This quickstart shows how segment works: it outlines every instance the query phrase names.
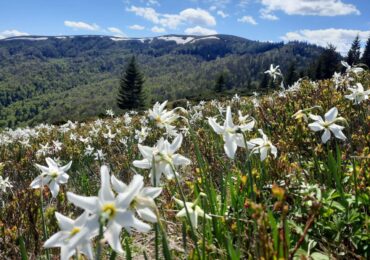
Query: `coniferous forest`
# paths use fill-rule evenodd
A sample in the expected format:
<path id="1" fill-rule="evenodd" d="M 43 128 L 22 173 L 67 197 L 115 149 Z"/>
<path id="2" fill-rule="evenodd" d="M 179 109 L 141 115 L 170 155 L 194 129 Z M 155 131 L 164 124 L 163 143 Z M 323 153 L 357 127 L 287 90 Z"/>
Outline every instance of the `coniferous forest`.
<path id="1" fill-rule="evenodd" d="M 217 78 L 222 74 L 225 81 L 226 91 L 231 94 L 236 92 L 248 94 L 258 89 L 275 88 L 270 82 L 261 85 L 266 79 L 264 72 L 270 64 L 281 64 L 281 69 L 289 78 L 290 83 L 301 77 L 316 73 L 315 69 L 310 68 L 323 51 L 323 48 L 303 43 L 293 42 L 285 44 L 253 41 L 234 36 L 218 35 L 217 37 L 183 36 L 173 36 L 127 40 L 104 36 L 40 37 L 28 37 L 12 38 L 0 41 L 0 127 L 10 127 L 32 125 L 42 122 L 61 123 L 67 120 L 82 120 L 102 113 L 109 108 L 119 112 L 116 102 L 122 73 L 130 59 L 134 54 L 145 81 L 142 91 L 146 97 L 146 106 L 156 101 L 186 99 L 197 100 L 208 99 L 214 97 Z M 175 39 L 190 40 L 184 44 L 177 44 Z"/>

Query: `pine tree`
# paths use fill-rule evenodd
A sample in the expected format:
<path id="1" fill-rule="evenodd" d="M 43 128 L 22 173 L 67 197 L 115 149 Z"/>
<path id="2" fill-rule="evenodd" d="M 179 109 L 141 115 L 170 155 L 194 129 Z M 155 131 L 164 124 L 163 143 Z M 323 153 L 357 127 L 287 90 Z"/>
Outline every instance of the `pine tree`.
<path id="1" fill-rule="evenodd" d="M 139 70 L 135 57 L 133 56 L 127 66 L 124 72 L 120 81 L 120 87 L 117 102 L 118 107 L 122 109 L 140 109 L 145 107 L 145 99 L 142 90 L 143 85 L 144 81 L 143 76 Z"/>
<path id="2" fill-rule="evenodd" d="M 352 43 L 350 50 L 348 51 L 347 58 L 347 63 L 350 65 L 358 64 L 360 61 L 360 51 L 361 43 L 359 37 L 359 35 L 358 34 Z"/>
<path id="3" fill-rule="evenodd" d="M 285 79 L 287 84 L 290 86 L 294 84 L 297 79 L 297 75 L 295 62 L 291 62 L 288 68 L 288 73 L 287 71 L 286 79 Z"/>
<path id="4" fill-rule="evenodd" d="M 270 88 L 271 86 L 271 77 L 270 77 L 265 73 L 263 73 L 262 79 L 260 84 L 259 87 L 259 88 L 264 89 Z"/>
<path id="5" fill-rule="evenodd" d="M 364 52 L 362 56 L 361 61 L 362 63 L 368 66 L 369 69 L 370 67 L 370 35 L 369 37 L 366 44 Z"/>
<path id="6" fill-rule="evenodd" d="M 219 93 L 223 91 L 224 89 L 225 91 L 226 83 L 225 76 L 222 74 L 221 74 L 217 77 L 216 82 L 214 89 L 216 93 L 217 92 Z"/>
<path id="7" fill-rule="evenodd" d="M 336 51 L 336 47 L 330 44 L 328 46 L 322 53 L 319 57 L 318 60 L 316 67 L 316 73 L 315 78 L 318 79 L 327 79 L 332 77 L 335 71 L 336 72 L 339 68 L 340 57 L 339 55 Z"/>

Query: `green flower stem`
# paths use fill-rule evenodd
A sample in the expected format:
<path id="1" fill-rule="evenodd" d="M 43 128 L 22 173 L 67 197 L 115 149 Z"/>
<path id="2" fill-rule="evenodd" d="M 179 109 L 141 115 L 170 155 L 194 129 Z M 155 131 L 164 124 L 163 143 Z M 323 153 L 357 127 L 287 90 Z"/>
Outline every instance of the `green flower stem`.
<path id="1" fill-rule="evenodd" d="M 194 241 L 195 247 L 198 257 L 200 257 L 200 252 L 198 246 L 198 242 L 195 231 L 190 219 L 190 215 L 188 209 L 186 205 L 186 199 L 179 181 L 177 176 L 176 174 L 176 170 L 172 164 L 171 163 L 171 167 L 174 173 L 176 183 L 180 192 L 181 200 L 183 201 L 188 221 L 189 222 L 191 231 L 192 239 Z"/>
<path id="2" fill-rule="evenodd" d="M 41 185 L 40 192 L 40 206 L 42 221 L 43 226 L 43 230 L 44 240 L 46 241 L 48 237 L 46 224 L 45 219 L 43 207 L 44 202 L 43 197 L 43 188 Z M 50 254 L 49 249 L 46 249 L 46 251 L 47 259 L 50 260 Z"/>

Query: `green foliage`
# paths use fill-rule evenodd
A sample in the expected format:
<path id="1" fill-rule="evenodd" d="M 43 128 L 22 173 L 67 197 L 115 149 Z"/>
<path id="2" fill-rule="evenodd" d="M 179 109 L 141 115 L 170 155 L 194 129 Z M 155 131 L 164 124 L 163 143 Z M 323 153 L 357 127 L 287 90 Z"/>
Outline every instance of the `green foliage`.
<path id="1" fill-rule="evenodd" d="M 336 47 L 332 46 L 334 45 L 329 44 L 327 48 L 322 52 L 317 61 L 311 68 L 311 76 L 316 79 L 327 79 L 332 77 L 335 71 L 336 73 L 340 67 L 340 56 L 336 51 Z"/>
<path id="2" fill-rule="evenodd" d="M 227 83 L 229 88 L 242 92 L 246 91 L 251 92 L 258 87 L 264 72 L 272 63 L 279 64 L 285 74 L 291 61 L 296 63 L 296 72 L 302 73 L 321 53 L 322 48 L 304 43 L 292 42 L 287 44 L 258 42 L 227 35 L 218 35 L 219 39 L 200 40 L 186 44 L 177 44 L 173 41 L 166 41 L 155 38 L 151 40 L 112 41 L 110 37 L 92 36 L 78 36 L 62 38 L 50 37 L 46 40 L 38 41 L 14 39 L 10 40 L 0 40 L 0 127 L 11 127 L 33 125 L 41 122 L 54 123 L 61 123 L 69 120 L 83 120 L 103 113 L 108 108 L 119 111 L 116 101 L 122 71 L 131 56 L 135 55 L 146 80 L 142 88 L 149 101 L 177 100 L 183 98 L 191 99 L 202 95 L 211 98 L 214 93 L 209 94 L 214 88 L 214 80 L 221 73 L 228 73 Z"/>

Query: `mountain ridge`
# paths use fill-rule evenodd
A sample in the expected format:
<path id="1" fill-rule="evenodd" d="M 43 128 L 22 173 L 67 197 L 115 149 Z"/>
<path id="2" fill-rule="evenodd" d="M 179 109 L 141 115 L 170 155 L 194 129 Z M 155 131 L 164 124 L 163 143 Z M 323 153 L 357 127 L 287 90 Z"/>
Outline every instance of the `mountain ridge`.
<path id="1" fill-rule="evenodd" d="M 171 35 L 148 38 L 136 38 L 132 41 L 125 38 L 98 35 L 66 36 L 20 36 L 0 40 L 0 127 L 14 127 L 18 125 L 31 125 L 42 122 L 53 122 L 71 119 L 82 119 L 102 113 L 108 108 L 117 109 L 115 102 L 120 76 L 129 57 L 135 55 L 146 78 L 145 89 L 149 103 L 159 100 L 170 99 L 174 100 L 207 93 L 203 96 L 211 97 L 216 77 L 221 74 L 226 74 L 228 89 L 245 92 L 251 92 L 260 87 L 260 83 L 264 81 L 264 71 L 272 64 L 280 64 L 283 72 L 287 72 L 290 64 L 294 64 L 297 76 L 305 74 L 309 64 L 318 57 L 323 48 L 305 43 L 292 42 L 286 44 L 254 41 L 237 36 L 220 34 L 209 36 Z"/>

